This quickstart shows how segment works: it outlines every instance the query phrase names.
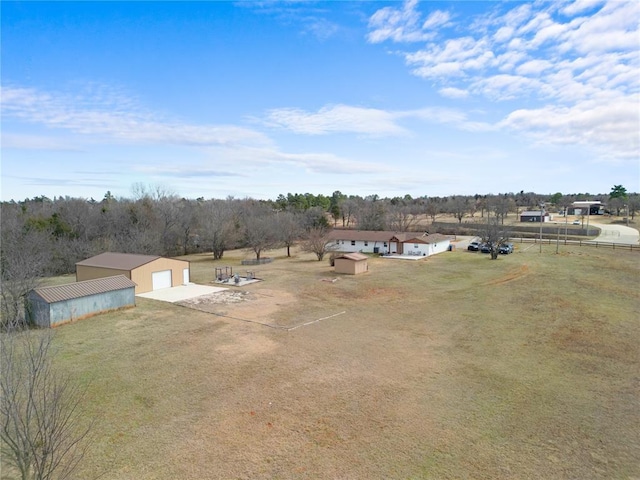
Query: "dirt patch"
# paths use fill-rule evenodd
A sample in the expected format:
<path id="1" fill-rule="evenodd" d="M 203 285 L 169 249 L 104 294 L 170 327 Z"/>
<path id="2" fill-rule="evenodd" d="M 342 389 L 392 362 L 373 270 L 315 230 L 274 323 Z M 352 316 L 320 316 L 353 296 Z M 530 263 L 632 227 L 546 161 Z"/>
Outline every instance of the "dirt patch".
<path id="1" fill-rule="evenodd" d="M 182 306 L 222 316 L 258 323 L 277 326 L 276 314 L 283 308 L 295 303 L 295 296 L 286 292 L 265 289 L 259 291 L 226 291 L 198 297 L 177 303 Z"/>

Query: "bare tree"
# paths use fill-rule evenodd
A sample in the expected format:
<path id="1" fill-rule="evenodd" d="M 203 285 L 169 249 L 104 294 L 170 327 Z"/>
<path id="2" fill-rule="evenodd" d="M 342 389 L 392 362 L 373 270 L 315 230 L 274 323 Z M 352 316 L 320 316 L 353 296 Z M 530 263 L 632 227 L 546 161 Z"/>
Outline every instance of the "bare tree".
<path id="1" fill-rule="evenodd" d="M 441 207 L 439 203 L 434 199 L 429 198 L 431 199 L 428 199 L 425 208 L 426 213 L 431 219 L 431 223 L 434 223 L 437 216 L 437 215 L 441 213 Z"/>
<path id="2" fill-rule="evenodd" d="M 359 202 L 355 216 L 356 216 L 358 228 L 362 230 L 367 230 L 378 231 L 385 230 L 385 220 L 386 214 L 385 203 L 377 198 L 377 196 L 373 196 L 373 198 L 368 198 Z"/>
<path id="3" fill-rule="evenodd" d="M 28 322 L 27 313 L 25 309 L 25 300 L 28 293 L 38 285 L 51 255 L 50 242 L 50 235 L 46 232 L 30 229 L 23 224 L 18 217 L 8 217 L 3 215 L 2 221 L 0 253 L 0 277 L 1 281 L 0 290 L 1 299 L 0 306 L 0 317 L 2 329 L 8 329 L 23 328 Z"/>
<path id="4" fill-rule="evenodd" d="M 271 210 L 261 205 L 251 204 L 246 204 L 243 212 L 244 236 L 245 246 L 256 254 L 256 260 L 260 260 L 262 251 L 267 249 L 274 248 L 279 242 L 275 213 Z"/>
<path id="5" fill-rule="evenodd" d="M 342 218 L 342 226 L 347 228 L 350 226 L 354 216 L 357 209 L 357 203 L 355 199 L 351 198 L 342 198 L 339 202 Z"/>
<path id="6" fill-rule="evenodd" d="M 313 227 L 307 231 L 302 247 L 304 251 L 314 253 L 319 261 L 322 261 L 326 253 L 334 249 L 330 243 L 328 236 L 328 230 L 323 227 Z"/>
<path id="7" fill-rule="evenodd" d="M 211 200 L 205 204 L 202 210 L 202 219 L 200 222 L 203 229 L 203 239 L 211 247 L 214 260 L 218 260 L 222 258 L 225 251 L 231 248 L 235 248 L 241 234 L 239 217 L 236 201 L 232 199 L 225 200 Z"/>
<path id="8" fill-rule="evenodd" d="M 461 223 L 465 215 L 469 210 L 468 199 L 461 196 L 451 197 L 447 203 L 446 207 L 448 212 L 454 215 L 455 218 Z"/>
<path id="9" fill-rule="evenodd" d="M 89 444 L 88 440 L 91 424 L 82 413 L 82 402 L 85 391 L 69 377 L 61 374 L 54 367 L 52 359 L 51 335 L 49 331 L 26 331 L 3 333 L 0 338 L 0 451 L 2 463 L 17 470 L 22 480 L 68 479 L 82 459 Z"/>
<path id="10" fill-rule="evenodd" d="M 277 212 L 276 220 L 278 236 L 280 241 L 287 249 L 287 256 L 290 257 L 290 247 L 294 245 L 295 242 L 299 240 L 303 231 L 300 216 L 294 212 L 288 211 Z"/>
<path id="11" fill-rule="evenodd" d="M 636 193 L 633 193 L 629 195 L 628 206 L 628 214 L 630 214 L 631 219 L 634 219 L 637 211 L 640 210 L 640 195 Z"/>
<path id="12" fill-rule="evenodd" d="M 493 217 L 489 217 L 486 224 L 484 226 L 482 233 L 482 241 L 490 247 L 491 259 L 494 260 L 498 258 L 499 251 L 500 247 L 506 243 L 509 240 L 510 230 L 502 224 L 498 216 Z"/>
<path id="13" fill-rule="evenodd" d="M 179 214 L 177 222 L 177 228 L 180 233 L 181 238 L 183 255 L 187 255 L 189 252 L 189 245 L 193 244 L 191 236 L 193 232 L 198 226 L 199 215 L 198 215 L 201 205 L 199 202 L 185 199 L 182 199 L 179 204 Z"/>
<path id="14" fill-rule="evenodd" d="M 387 216 L 387 224 L 390 230 L 401 232 L 407 232 L 417 223 L 417 209 L 412 205 L 406 205 L 398 204 L 396 205 L 390 205 Z"/>
<path id="15" fill-rule="evenodd" d="M 492 197 L 488 200 L 488 206 L 495 214 L 497 218 L 499 218 L 501 223 L 504 223 L 504 219 L 508 214 L 509 211 L 513 211 L 516 209 L 514 200 L 506 195 L 499 195 Z"/>

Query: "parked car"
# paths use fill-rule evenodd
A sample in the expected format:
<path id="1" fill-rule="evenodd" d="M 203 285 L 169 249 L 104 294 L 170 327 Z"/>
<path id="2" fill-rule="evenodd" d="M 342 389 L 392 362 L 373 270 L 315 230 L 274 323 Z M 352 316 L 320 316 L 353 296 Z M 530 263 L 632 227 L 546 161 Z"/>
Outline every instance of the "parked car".
<path id="1" fill-rule="evenodd" d="M 499 253 L 502 254 L 509 254 L 513 252 L 514 251 L 514 247 L 512 243 L 503 243 L 499 248 Z"/>
<path id="2" fill-rule="evenodd" d="M 582 223 L 578 220 L 575 220 L 571 223 L 574 225 L 579 225 Z"/>
<path id="3" fill-rule="evenodd" d="M 468 248 L 469 251 L 476 251 L 480 250 L 481 245 L 480 242 L 476 241 L 473 241 L 469 243 Z"/>
<path id="4" fill-rule="evenodd" d="M 483 253 L 491 253 L 491 245 L 489 244 L 482 244 L 480 248 L 480 251 Z"/>

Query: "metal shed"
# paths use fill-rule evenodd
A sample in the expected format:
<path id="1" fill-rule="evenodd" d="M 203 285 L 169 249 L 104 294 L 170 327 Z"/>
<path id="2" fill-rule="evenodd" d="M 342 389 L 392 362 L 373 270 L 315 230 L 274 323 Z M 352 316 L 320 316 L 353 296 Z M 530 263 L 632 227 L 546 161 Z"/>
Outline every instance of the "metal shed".
<path id="1" fill-rule="evenodd" d="M 36 288 L 28 294 L 28 311 L 31 321 L 41 327 L 48 328 L 114 310 L 135 306 L 135 283 L 122 275 L 56 286 Z"/>
<path id="2" fill-rule="evenodd" d="M 190 283 L 190 265 L 188 261 L 150 255 L 131 254 L 106 252 L 76 263 L 76 280 L 81 281 L 117 275 L 123 275 L 136 283 L 135 293 L 138 294 Z"/>
<path id="3" fill-rule="evenodd" d="M 368 271 L 368 262 L 367 264 L 368 257 L 363 254 L 355 252 L 356 253 L 348 253 L 335 257 L 334 260 L 335 272 L 338 273 L 349 274 L 354 275 L 364 273 Z"/>

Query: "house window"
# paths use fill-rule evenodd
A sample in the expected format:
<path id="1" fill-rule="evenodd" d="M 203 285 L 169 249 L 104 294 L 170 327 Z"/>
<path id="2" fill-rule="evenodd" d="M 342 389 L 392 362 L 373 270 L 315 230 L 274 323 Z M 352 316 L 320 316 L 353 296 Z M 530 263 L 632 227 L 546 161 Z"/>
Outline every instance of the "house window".
<path id="1" fill-rule="evenodd" d="M 368 246 L 368 241 L 364 241 L 364 246 Z"/>
<path id="2" fill-rule="evenodd" d="M 337 244 L 340 244 L 340 241 L 338 240 L 337 239 L 335 243 Z"/>
<path id="3" fill-rule="evenodd" d="M 384 247 L 387 247 L 387 242 L 384 242 Z"/>
<path id="4" fill-rule="evenodd" d="M 419 247 L 419 245 L 415 244 L 414 243 L 414 248 L 418 249 Z"/>
<path id="5" fill-rule="evenodd" d="M 352 246 L 355 246 L 356 245 L 356 241 L 354 240 L 352 240 L 351 243 Z"/>

